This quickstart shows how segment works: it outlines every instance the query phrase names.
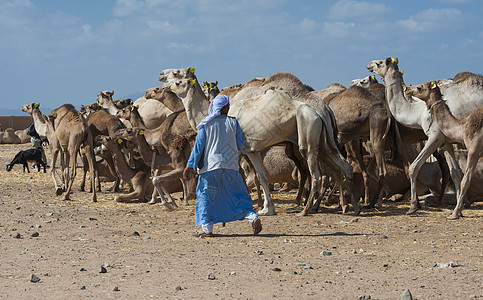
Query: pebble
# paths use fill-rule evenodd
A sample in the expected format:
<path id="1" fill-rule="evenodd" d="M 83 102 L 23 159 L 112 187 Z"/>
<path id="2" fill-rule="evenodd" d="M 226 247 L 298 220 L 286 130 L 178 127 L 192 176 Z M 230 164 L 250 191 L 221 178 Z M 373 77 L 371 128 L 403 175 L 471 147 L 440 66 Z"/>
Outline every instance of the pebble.
<path id="1" fill-rule="evenodd" d="M 399 296 L 399 300 L 413 300 L 412 294 L 410 293 L 409 289 L 407 289 Z"/>
<path id="2" fill-rule="evenodd" d="M 113 291 L 120 291 L 119 287 L 117 286 L 116 285 L 113 289 Z"/>
<path id="3" fill-rule="evenodd" d="M 214 274 L 213 273 L 209 273 L 208 275 L 208 279 L 211 280 L 215 280 L 216 278 Z"/>
<path id="4" fill-rule="evenodd" d="M 38 237 L 39 235 L 39 233 L 35 231 L 35 233 L 34 231 L 31 235 L 31 237 Z"/>
<path id="5" fill-rule="evenodd" d="M 382 235 L 381 237 L 382 239 L 386 239 L 389 238 L 385 235 Z"/>
<path id="6" fill-rule="evenodd" d="M 79 289 L 81 290 L 85 290 L 86 288 L 86 286 L 83 286 Z"/>
<path id="7" fill-rule="evenodd" d="M 181 291 L 182 289 L 182 287 L 180 286 L 176 286 L 175 290 L 177 291 Z"/>
<path id="8" fill-rule="evenodd" d="M 39 224 L 36 224 L 35 226 L 36 228 L 40 228 L 43 227 Z"/>
<path id="9" fill-rule="evenodd" d="M 270 270 L 275 271 L 279 272 L 282 271 L 280 268 L 276 267 L 275 267 Z"/>
<path id="10" fill-rule="evenodd" d="M 13 234 L 12 237 L 15 238 L 20 239 L 22 237 L 20 233 L 16 232 L 18 233 Z"/>
<path id="11" fill-rule="evenodd" d="M 263 251 L 259 250 L 255 252 L 257 253 L 255 254 L 259 255 L 263 255 L 264 254 Z"/>
<path id="12" fill-rule="evenodd" d="M 305 264 L 304 269 L 312 269 L 314 268 L 310 265 L 306 265 Z"/>
<path id="13" fill-rule="evenodd" d="M 51 213 L 46 213 L 45 216 L 52 216 L 54 214 L 50 212 Z"/>
<path id="14" fill-rule="evenodd" d="M 90 218 L 85 219 L 89 221 L 97 220 L 97 219 L 93 217 L 88 217 Z"/>
<path id="15" fill-rule="evenodd" d="M 84 268 L 80 268 L 79 271 L 82 272 L 86 271 L 86 269 Z"/>
<path id="16" fill-rule="evenodd" d="M 292 275 L 296 275 L 299 274 L 295 271 L 290 271 L 290 274 Z"/>
<path id="17" fill-rule="evenodd" d="M 103 266 L 101 266 L 100 269 L 99 273 L 107 273 L 107 271 L 105 267 Z"/>
<path id="18" fill-rule="evenodd" d="M 140 236 L 139 232 L 135 231 L 131 234 L 134 236 Z"/>
<path id="19" fill-rule="evenodd" d="M 106 268 L 111 267 L 110 263 L 108 262 L 104 262 L 103 266 Z"/>
<path id="20" fill-rule="evenodd" d="M 432 266 L 435 267 L 442 268 L 455 267 L 459 267 L 460 265 L 460 264 L 452 262 L 448 262 L 450 263 L 436 263 Z"/>
<path id="21" fill-rule="evenodd" d="M 36 276 L 37 275 L 32 274 L 29 276 L 29 280 L 34 283 L 36 283 L 40 281 L 41 279 Z"/>
<path id="22" fill-rule="evenodd" d="M 360 296 L 356 299 L 359 300 L 367 300 L 372 299 L 370 295 L 362 295 L 364 296 Z"/>
<path id="23" fill-rule="evenodd" d="M 327 256 L 333 255 L 332 254 L 332 252 L 330 251 L 325 250 L 321 252 L 320 255 Z"/>
<path id="24" fill-rule="evenodd" d="M 228 274 L 230 275 L 236 275 L 236 273 L 237 272 L 233 271 Z"/>

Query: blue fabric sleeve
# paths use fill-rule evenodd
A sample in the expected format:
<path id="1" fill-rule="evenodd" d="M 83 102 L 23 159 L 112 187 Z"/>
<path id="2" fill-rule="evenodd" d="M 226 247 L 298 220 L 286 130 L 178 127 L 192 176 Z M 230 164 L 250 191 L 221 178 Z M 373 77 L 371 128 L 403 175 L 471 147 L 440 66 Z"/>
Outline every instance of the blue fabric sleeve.
<path id="1" fill-rule="evenodd" d="M 246 154 L 246 152 L 241 149 L 246 146 L 246 141 L 243 135 L 239 124 L 237 120 L 236 122 L 236 138 L 237 146 L 238 150 L 239 150 L 244 154 Z"/>
<path id="2" fill-rule="evenodd" d="M 203 125 L 199 127 L 198 132 L 196 138 L 195 144 L 191 153 L 186 167 L 191 168 L 195 170 L 201 158 L 206 141 L 206 133 L 204 125 Z"/>

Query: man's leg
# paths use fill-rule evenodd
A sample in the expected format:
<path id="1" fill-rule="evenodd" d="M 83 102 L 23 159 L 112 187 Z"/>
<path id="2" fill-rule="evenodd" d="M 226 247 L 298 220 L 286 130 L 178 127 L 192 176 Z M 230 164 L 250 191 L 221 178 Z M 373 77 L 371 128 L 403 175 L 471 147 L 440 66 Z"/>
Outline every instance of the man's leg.
<path id="1" fill-rule="evenodd" d="M 249 219 L 247 220 L 251 223 L 254 235 L 257 235 L 262 229 L 262 225 L 260 219 L 259 219 L 257 214 L 253 211 L 250 211 L 245 217 L 245 219 Z"/>

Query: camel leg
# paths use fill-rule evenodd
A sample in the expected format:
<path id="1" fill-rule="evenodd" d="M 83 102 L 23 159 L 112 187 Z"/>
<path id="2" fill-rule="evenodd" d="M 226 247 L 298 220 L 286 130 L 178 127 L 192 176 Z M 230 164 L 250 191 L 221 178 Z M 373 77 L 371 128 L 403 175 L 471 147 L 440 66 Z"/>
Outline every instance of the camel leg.
<path id="1" fill-rule="evenodd" d="M 59 150 L 52 150 L 51 153 L 52 166 L 51 167 L 51 174 L 54 184 L 56 191 L 56 195 L 58 196 L 62 194 L 63 190 L 57 180 L 56 175 L 57 177 L 56 170 L 56 165 L 57 159 L 59 152 Z"/>
<path id="2" fill-rule="evenodd" d="M 100 188 L 100 181 L 99 181 L 97 169 L 95 163 L 95 157 L 93 147 L 92 136 L 90 132 L 90 130 L 87 138 L 88 140 L 83 147 L 84 152 L 89 166 L 90 172 L 91 182 L 92 200 L 93 202 L 97 202 L 97 197 L 95 185 L 96 179 L 97 178 L 99 186 L 99 190 Z M 74 175 L 75 177 L 75 173 L 74 171 Z M 74 167 L 75 169 L 75 164 Z"/>
<path id="3" fill-rule="evenodd" d="M 296 148 L 296 144 L 287 144 L 285 148 L 285 152 L 288 157 L 293 160 L 298 169 L 300 174 L 299 181 L 299 186 L 297 195 L 295 201 L 297 205 L 301 205 L 302 199 L 304 195 L 305 187 L 305 183 L 307 182 L 308 174 L 310 173 L 308 167 L 300 153 Z M 306 195 L 306 203 L 308 199 L 308 195 Z M 310 180 L 308 184 L 310 185 Z M 310 186 L 309 188 L 310 191 Z"/>
<path id="4" fill-rule="evenodd" d="M 317 198 L 320 191 L 320 187 L 321 177 L 319 165 L 317 158 L 318 154 L 316 151 L 307 153 L 307 161 L 311 176 L 311 188 L 310 192 L 309 197 L 303 211 L 299 215 L 303 216 L 307 216 L 310 209 L 315 198 Z"/>
<path id="5" fill-rule="evenodd" d="M 77 150 L 69 152 L 67 157 L 68 159 L 68 166 L 66 174 L 67 174 L 68 178 L 66 184 L 67 182 L 67 189 L 64 195 L 64 200 L 70 200 L 70 195 L 73 184 L 76 174 L 76 158 Z"/>
<path id="6" fill-rule="evenodd" d="M 467 161 L 465 172 L 463 178 L 461 182 L 461 187 L 459 192 L 457 195 L 457 203 L 455 208 L 452 214 L 447 218 L 452 219 L 458 219 L 459 217 L 463 217 L 462 213 L 464 201 L 464 198 L 469 187 L 470 186 L 473 173 L 475 170 L 479 160 L 480 156 L 479 152 L 481 147 L 475 148 L 477 147 L 469 147 Z"/>
<path id="7" fill-rule="evenodd" d="M 433 155 L 437 160 L 442 173 L 442 182 L 441 186 L 440 193 L 437 199 L 437 202 L 440 206 L 442 203 L 442 199 L 444 195 L 446 187 L 447 187 L 449 180 L 450 176 L 450 172 L 447 161 L 444 156 L 442 156 L 438 151 L 434 151 Z"/>
<path id="8" fill-rule="evenodd" d="M 345 144 L 345 149 L 349 155 L 358 166 L 363 178 L 364 190 L 364 205 L 370 206 L 371 201 L 370 197 L 370 193 L 369 184 L 370 180 L 369 176 L 367 172 L 367 167 L 363 160 L 361 142 L 360 140 L 355 140 L 349 142 Z"/>
<path id="9" fill-rule="evenodd" d="M 421 208 L 418 198 L 417 193 L 417 188 L 416 183 L 418 174 L 422 166 L 430 155 L 444 142 L 442 133 L 435 136 L 431 136 L 428 140 L 423 148 L 416 158 L 409 167 L 409 176 L 411 188 L 411 206 L 406 214 L 412 214 Z"/>
<path id="10" fill-rule="evenodd" d="M 444 152 L 444 155 L 448 164 L 450 175 L 453 181 L 456 195 L 460 195 L 459 194 L 461 190 L 461 183 L 463 175 L 463 174 L 455 157 L 454 152 L 453 146 L 448 144 L 446 144 L 441 148 Z"/>
<path id="11" fill-rule="evenodd" d="M 162 195 L 156 185 L 154 185 L 155 189 L 154 187 L 152 194 L 151 199 L 148 203 L 149 204 L 154 204 L 158 202 L 157 199 L 157 194 L 161 195 L 160 196 L 161 202 L 164 200 L 162 196 Z M 159 170 L 160 169 L 154 169 L 154 172 L 153 177 L 154 177 L 158 176 Z M 163 202 L 162 204 L 164 204 Z"/>
<path id="12" fill-rule="evenodd" d="M 328 176 L 326 175 L 322 175 L 321 180 L 321 191 L 316 201 L 312 207 L 309 211 L 309 213 L 317 213 L 321 203 L 327 190 L 328 186 Z"/>
<path id="13" fill-rule="evenodd" d="M 266 174 L 265 168 L 262 161 L 261 152 L 247 152 L 247 155 L 259 177 L 259 179 L 263 189 L 264 198 L 264 202 L 263 209 L 258 212 L 258 214 L 267 216 L 272 215 L 276 215 L 275 209 L 272 198 L 271 198 L 269 189 L 268 180 Z"/>
<path id="14" fill-rule="evenodd" d="M 108 191 L 115 191 L 113 192 L 119 191 L 119 188 L 121 179 L 119 174 L 118 173 L 113 160 L 112 155 L 106 155 L 106 157 L 104 157 L 105 160 L 108 168 L 111 173 L 115 178 L 115 180 L 114 184 L 110 189 L 109 187 Z"/>

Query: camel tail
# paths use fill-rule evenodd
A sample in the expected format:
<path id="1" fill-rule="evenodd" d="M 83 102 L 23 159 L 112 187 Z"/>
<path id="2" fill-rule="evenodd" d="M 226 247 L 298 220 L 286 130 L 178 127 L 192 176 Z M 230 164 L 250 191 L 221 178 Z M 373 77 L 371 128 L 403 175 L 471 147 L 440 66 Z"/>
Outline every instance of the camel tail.
<path id="1" fill-rule="evenodd" d="M 404 161 L 408 161 L 403 150 L 402 138 L 401 138 L 397 123 L 392 114 L 388 121 L 387 131 L 385 135 L 384 133 L 384 139 L 387 135 L 388 136 L 390 141 L 390 147 L 392 150 L 392 157 L 400 157 L 404 159 Z"/>

